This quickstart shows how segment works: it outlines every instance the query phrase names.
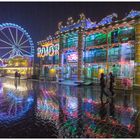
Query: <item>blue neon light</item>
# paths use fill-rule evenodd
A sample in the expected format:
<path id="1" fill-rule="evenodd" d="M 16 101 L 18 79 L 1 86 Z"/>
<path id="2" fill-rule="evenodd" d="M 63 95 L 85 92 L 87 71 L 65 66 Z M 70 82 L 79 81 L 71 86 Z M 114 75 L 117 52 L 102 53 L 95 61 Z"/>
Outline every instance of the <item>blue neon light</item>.
<path id="1" fill-rule="evenodd" d="M 11 100 L 12 98 L 12 102 L 11 104 L 13 103 L 17 105 L 21 104 L 22 106 L 24 103 L 23 110 L 18 110 L 19 108 L 18 109 L 17 107 L 17 111 L 15 115 L 13 112 L 9 114 L 9 112 L 5 113 L 6 112 L 0 112 L 0 123 L 10 123 L 12 121 L 16 121 L 20 119 L 24 116 L 25 116 L 27 112 L 31 109 L 32 105 L 33 105 L 34 99 L 32 96 L 29 96 L 26 100 L 25 98 L 16 96 L 13 92 L 10 92 L 6 95 L 8 95 L 8 98 L 9 96 Z"/>
<path id="2" fill-rule="evenodd" d="M 12 23 L 3 23 L 1 24 L 0 25 L 0 30 L 2 30 L 4 28 L 9 28 L 10 27 L 15 28 L 19 30 L 25 34 L 23 35 L 27 38 L 29 45 L 27 46 L 31 46 L 31 52 L 28 52 L 31 54 L 27 56 L 32 57 L 34 54 L 34 45 L 30 35 L 29 35 L 27 31 L 20 26 L 16 24 Z M 13 54 L 8 57 L 13 57 L 19 55 L 19 53 L 15 53 L 13 50 Z M 24 55 L 22 54 L 24 53 L 20 54 L 20 55 Z"/>
<path id="3" fill-rule="evenodd" d="M 133 18 L 137 16 L 140 16 L 140 11 L 132 10 L 130 12 L 126 17 L 127 18 Z"/>
<path id="4" fill-rule="evenodd" d="M 100 26 L 111 23 L 112 21 L 113 23 L 113 19 L 114 17 L 117 18 L 117 14 L 115 13 L 112 14 L 107 16 L 100 21 L 97 25 Z"/>

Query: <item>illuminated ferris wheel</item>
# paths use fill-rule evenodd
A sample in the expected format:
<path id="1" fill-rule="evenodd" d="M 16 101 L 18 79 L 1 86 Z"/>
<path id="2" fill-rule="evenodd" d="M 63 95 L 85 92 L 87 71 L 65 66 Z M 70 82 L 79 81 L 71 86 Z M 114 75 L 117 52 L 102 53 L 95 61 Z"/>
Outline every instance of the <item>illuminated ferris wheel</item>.
<path id="1" fill-rule="evenodd" d="M 30 36 L 25 29 L 22 28 L 22 27 L 12 23 L 3 23 L 5 24 L 0 24 L 0 58 L 3 59 L 7 59 L 12 58 L 17 56 L 28 57 L 33 57 L 34 55 L 34 45 L 32 40 Z"/>

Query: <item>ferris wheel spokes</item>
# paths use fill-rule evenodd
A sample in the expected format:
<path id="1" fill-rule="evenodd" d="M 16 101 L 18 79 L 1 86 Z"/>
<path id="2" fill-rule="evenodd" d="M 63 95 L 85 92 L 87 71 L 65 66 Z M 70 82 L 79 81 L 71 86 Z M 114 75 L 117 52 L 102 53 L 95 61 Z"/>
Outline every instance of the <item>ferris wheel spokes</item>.
<path id="1" fill-rule="evenodd" d="M 18 31 L 16 27 L 16 44 L 18 44 Z"/>
<path id="2" fill-rule="evenodd" d="M 9 31 L 12 38 L 14 44 L 16 44 L 15 40 L 12 33 L 10 28 L 8 28 Z"/>
<path id="3" fill-rule="evenodd" d="M 0 40 L 0 41 L 8 45 L 13 46 L 13 44 L 7 42 L 1 39 Z"/>
<path id="4" fill-rule="evenodd" d="M 12 52 L 14 50 L 10 50 L 10 51 L 3 55 L 1 58 L 5 58 L 3 57 L 5 56 Z"/>
<path id="5" fill-rule="evenodd" d="M 0 49 L 11 49 L 13 47 L 0 47 Z"/>
<path id="6" fill-rule="evenodd" d="M 24 44 L 28 41 L 30 40 L 28 39 L 26 40 L 20 44 L 19 43 L 20 46 Z"/>
<path id="7" fill-rule="evenodd" d="M 24 52 L 25 52 L 30 55 L 33 55 L 27 51 L 22 49 L 22 48 L 19 49 Z"/>
<path id="8" fill-rule="evenodd" d="M 30 48 L 32 46 L 22 46 L 19 48 Z"/>
<path id="9" fill-rule="evenodd" d="M 23 56 L 23 53 L 19 50 L 14 49 L 10 55 L 10 58 L 12 58 L 16 56 Z"/>
<path id="10" fill-rule="evenodd" d="M 23 52 L 19 50 L 22 56 L 24 55 Z"/>
<path id="11" fill-rule="evenodd" d="M 12 44 L 13 44 L 13 43 L 9 37 L 1 30 L 0 31 Z"/>
<path id="12" fill-rule="evenodd" d="M 24 33 L 25 32 L 23 32 L 17 44 L 19 45 L 23 37 Z"/>

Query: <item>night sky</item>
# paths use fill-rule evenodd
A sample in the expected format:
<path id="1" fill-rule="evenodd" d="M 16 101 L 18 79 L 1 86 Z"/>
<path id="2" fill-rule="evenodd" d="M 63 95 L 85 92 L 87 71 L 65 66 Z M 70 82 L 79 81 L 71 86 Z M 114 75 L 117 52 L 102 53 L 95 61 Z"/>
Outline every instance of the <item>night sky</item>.
<path id="1" fill-rule="evenodd" d="M 89 17 L 92 21 L 96 21 L 98 22 L 104 17 L 114 12 L 118 14 L 118 19 L 124 18 L 129 12 L 132 9 L 136 10 L 140 10 L 140 2 L 134 2 L 132 3 L 128 2 L 122 3 L 124 2 L 116 2 L 118 3 L 112 2 L 82 2 L 32 2 L 0 2 L 0 23 L 11 22 L 11 23 L 15 23 L 27 30 L 27 31 L 31 36 L 35 45 L 36 46 L 37 46 L 37 42 L 44 39 L 49 35 L 53 35 L 57 29 L 57 25 L 59 21 L 63 21 L 66 22 L 67 18 L 71 16 L 75 19 L 78 19 L 80 13 L 85 13 L 86 17 Z"/>

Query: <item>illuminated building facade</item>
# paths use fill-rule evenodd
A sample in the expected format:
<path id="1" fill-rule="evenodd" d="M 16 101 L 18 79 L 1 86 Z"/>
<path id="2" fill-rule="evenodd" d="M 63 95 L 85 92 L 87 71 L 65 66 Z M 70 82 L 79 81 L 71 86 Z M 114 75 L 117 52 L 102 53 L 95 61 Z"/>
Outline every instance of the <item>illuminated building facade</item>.
<path id="1" fill-rule="evenodd" d="M 63 22 L 59 22 L 58 27 L 59 30 L 56 32 L 54 37 L 49 37 L 45 40 L 38 42 L 39 48 L 38 46 L 37 54 L 41 59 L 41 63 L 42 67 L 47 66 L 55 69 L 57 74 L 58 74 L 59 78 L 68 79 L 73 79 L 80 80 L 87 79 L 98 80 L 101 73 L 103 72 L 106 74 L 112 72 L 118 78 L 117 85 L 121 84 L 122 78 L 129 78 L 135 85 L 140 85 L 140 41 L 140 11 L 131 10 L 129 14 L 124 18 L 120 20 L 116 20 L 117 14 L 114 13 L 105 17 L 99 22 L 92 22 L 89 18 L 87 19 L 84 14 L 81 14 L 77 22 L 73 21 L 72 17 L 68 18 L 66 26 L 62 26 Z M 54 43 L 57 47 L 51 47 L 47 44 L 51 43 L 55 42 L 57 39 L 57 45 Z M 48 56 L 52 54 L 54 56 Z M 46 44 L 45 48 L 43 45 Z"/>
<path id="2" fill-rule="evenodd" d="M 47 77 L 48 79 L 48 77 L 52 79 L 52 78 L 56 77 L 56 73 L 59 63 L 59 39 L 56 39 L 52 40 L 52 39 L 47 41 L 43 41 L 39 44 L 41 45 L 37 48 L 37 57 L 41 58 L 40 65 L 42 66 L 40 67 L 41 69 L 40 75 L 43 76 Z"/>

